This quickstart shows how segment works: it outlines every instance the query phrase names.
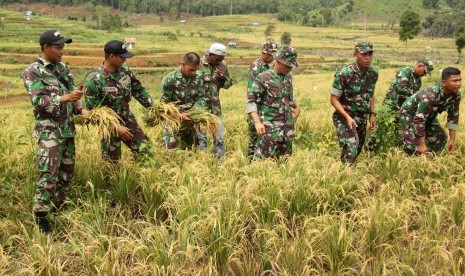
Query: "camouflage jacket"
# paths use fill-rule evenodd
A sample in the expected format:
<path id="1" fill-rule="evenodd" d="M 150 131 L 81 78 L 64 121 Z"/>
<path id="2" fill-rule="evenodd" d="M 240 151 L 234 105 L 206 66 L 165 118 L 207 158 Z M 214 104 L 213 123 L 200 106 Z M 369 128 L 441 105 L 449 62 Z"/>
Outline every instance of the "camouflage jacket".
<path id="1" fill-rule="evenodd" d="M 40 56 L 37 61 L 33 63 L 24 71 L 23 78 L 25 88 L 29 94 L 33 109 L 35 120 L 34 136 L 38 139 L 60 139 L 74 137 L 75 132 L 75 128 L 73 120 L 73 114 L 80 113 L 82 106 L 80 101 L 73 103 L 60 104 L 61 97 L 75 90 L 74 79 L 67 66 L 63 63 L 49 63 Z"/>
<path id="2" fill-rule="evenodd" d="M 446 128 L 453 130 L 457 130 L 459 121 L 459 108 L 461 97 L 461 93 L 455 94 L 445 95 L 440 82 L 438 84 L 428 87 L 416 93 L 407 99 L 403 104 L 399 112 L 401 122 L 412 125 L 416 137 L 425 137 L 425 124 L 430 121 L 436 118 L 438 114 L 439 114 L 446 110 L 448 112 Z"/>
<path id="3" fill-rule="evenodd" d="M 398 71 L 396 76 L 394 80 L 391 84 L 384 100 L 383 104 L 389 105 L 395 110 L 399 110 L 405 100 L 419 90 L 422 84 L 421 77 L 417 76 L 414 71 L 414 67 L 411 66 L 407 67 L 403 67 Z"/>
<path id="4" fill-rule="evenodd" d="M 221 106 L 219 96 L 219 92 L 221 88 L 228 89 L 234 84 L 233 79 L 229 76 L 229 72 L 226 65 L 222 63 L 215 67 L 210 66 L 206 61 L 203 61 L 201 68 L 199 70 L 202 75 L 203 79 L 206 96 L 206 106 L 208 111 L 218 116 L 221 116 Z M 224 80 L 218 80 L 213 76 L 215 76 L 215 72 L 221 70 L 224 72 L 226 79 Z"/>
<path id="5" fill-rule="evenodd" d="M 265 62 L 260 60 L 260 58 L 258 58 L 249 66 L 248 77 L 248 89 L 253 83 L 253 82 L 258 75 L 259 74 L 266 71 L 270 69 L 269 64 L 268 64 Z"/>
<path id="6" fill-rule="evenodd" d="M 271 69 L 258 75 L 252 85 L 248 89 L 248 96 L 246 108 L 246 113 L 257 112 L 263 124 L 270 127 L 289 127 L 293 130 L 293 117 L 291 107 L 295 105 L 295 100 L 293 95 L 292 74 L 282 75 Z"/>
<path id="7" fill-rule="evenodd" d="M 351 114 L 363 115 L 369 113 L 370 102 L 374 94 L 376 83 L 378 79 L 378 71 L 375 67 L 370 67 L 365 70 L 365 72 L 361 72 L 355 62 L 352 64 L 347 66 L 336 72 L 332 86 L 331 94 L 338 97 L 341 104 L 345 111 Z"/>
<path id="8" fill-rule="evenodd" d="M 182 114 L 195 106 L 196 108 L 205 109 L 206 105 L 205 100 L 205 92 L 203 84 L 203 78 L 198 71 L 194 77 L 184 77 L 181 72 L 181 68 L 179 68 L 165 76 L 162 81 L 162 92 L 161 101 L 168 102 L 174 102 Z"/>
<path id="9" fill-rule="evenodd" d="M 132 71 L 125 65 L 124 65 L 116 71 L 112 73 L 107 72 L 102 65 L 99 70 L 98 70 L 89 74 L 85 80 L 86 88 L 86 107 L 90 110 L 101 105 L 109 107 L 117 113 L 121 117 L 122 123 L 126 124 L 129 121 L 135 121 L 135 118 L 129 108 L 129 104 L 132 96 L 137 100 L 145 107 L 151 107 L 153 104 L 153 100 Z"/>

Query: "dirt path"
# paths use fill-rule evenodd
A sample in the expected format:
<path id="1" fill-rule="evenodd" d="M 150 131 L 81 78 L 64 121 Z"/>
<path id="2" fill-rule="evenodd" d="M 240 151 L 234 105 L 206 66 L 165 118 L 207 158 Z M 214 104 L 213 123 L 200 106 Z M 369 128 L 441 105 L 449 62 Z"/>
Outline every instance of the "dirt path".
<path id="1" fill-rule="evenodd" d="M 6 99 L 3 97 L 0 98 L 0 106 L 12 104 L 16 103 L 25 102 L 29 101 L 29 97 L 26 95 L 21 95 L 19 96 L 15 96 L 7 97 Z"/>

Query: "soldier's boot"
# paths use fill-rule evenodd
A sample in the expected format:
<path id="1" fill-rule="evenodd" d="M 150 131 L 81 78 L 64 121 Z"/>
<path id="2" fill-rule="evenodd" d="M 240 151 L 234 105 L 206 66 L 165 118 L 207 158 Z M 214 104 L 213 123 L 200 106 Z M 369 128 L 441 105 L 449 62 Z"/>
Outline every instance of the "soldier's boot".
<path id="1" fill-rule="evenodd" d="M 35 212 L 35 221 L 39 229 L 39 231 L 45 234 L 51 234 L 51 228 L 49 220 L 47 218 L 47 213 L 45 212 Z"/>

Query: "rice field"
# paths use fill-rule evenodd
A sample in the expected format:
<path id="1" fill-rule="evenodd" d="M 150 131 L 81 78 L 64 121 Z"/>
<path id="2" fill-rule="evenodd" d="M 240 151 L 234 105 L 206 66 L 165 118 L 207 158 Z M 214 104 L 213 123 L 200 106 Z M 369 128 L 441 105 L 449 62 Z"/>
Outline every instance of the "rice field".
<path id="1" fill-rule="evenodd" d="M 340 152 L 331 120 L 332 108 L 328 102 L 334 69 L 350 62 L 353 42 L 366 37 L 375 43 L 375 66 L 381 69 L 375 97 L 379 106 L 398 67 L 413 63 L 415 57 L 427 55 L 436 63 L 433 75 L 423 80 L 426 86 L 439 80 L 439 70 L 456 62 L 456 51 L 452 39 L 415 38 L 406 45 L 398 41 L 397 34 L 374 28 L 366 32 L 353 26 L 325 29 L 294 26 L 279 23 L 269 16 L 251 15 L 191 19 L 184 25 L 169 21 L 150 26 L 135 26 L 117 34 L 86 29 L 81 23 L 72 23 L 59 19 L 37 18 L 41 23 L 60 26 L 60 31 L 77 42 L 66 47 L 64 61 L 69 63 L 79 83 L 91 68 L 99 66 L 104 56 L 96 52 L 107 40 L 137 35 L 139 42 L 133 52 L 140 58 L 127 61 L 156 100 L 161 97 L 160 78 L 180 64 L 182 53 L 193 50 L 202 53 L 211 42 L 235 40 L 246 48 L 230 49 L 226 61 L 237 84 L 220 92 L 226 129 L 226 156 L 218 161 L 210 151 L 164 150 L 162 144 L 162 127 L 143 127 L 151 141 L 155 155 L 138 163 L 129 151 L 123 147 L 123 160 L 118 166 L 105 162 L 100 155 L 100 139 L 94 126 L 77 126 L 76 145 L 76 169 L 65 210 L 52 217 L 53 235 L 45 236 L 35 228 L 31 210 L 36 174 L 33 161 L 36 147 L 32 134 L 33 126 L 32 108 L 27 100 L 0 104 L 0 275 L 359 275 L 460 275 L 465 273 L 465 174 L 464 170 L 465 136 L 459 128 L 456 152 L 432 157 L 409 158 L 397 149 L 378 155 L 361 154 L 355 167 L 346 168 L 339 161 Z M 249 163 L 247 159 L 246 86 L 246 67 L 260 52 L 255 48 L 263 42 L 265 25 L 276 24 L 276 40 L 284 30 L 292 33 L 292 44 L 297 48 L 302 66 L 294 72 L 295 96 L 303 110 L 297 122 L 293 156 L 277 162 L 271 160 Z M 25 26 L 17 20 L 24 15 L 0 8 L 0 17 L 6 17 L 5 34 L 17 32 L 22 34 L 0 41 L 0 85 L 17 80 L 5 97 L 26 96 L 20 74 L 40 51 L 36 41 L 44 27 L 39 24 Z M 143 107 L 133 100 L 131 107 L 142 125 Z M 161 30 L 177 34 L 177 41 L 167 41 Z M 252 19 L 264 22 L 256 30 L 251 25 Z M 465 124 L 463 115 L 459 125 Z"/>

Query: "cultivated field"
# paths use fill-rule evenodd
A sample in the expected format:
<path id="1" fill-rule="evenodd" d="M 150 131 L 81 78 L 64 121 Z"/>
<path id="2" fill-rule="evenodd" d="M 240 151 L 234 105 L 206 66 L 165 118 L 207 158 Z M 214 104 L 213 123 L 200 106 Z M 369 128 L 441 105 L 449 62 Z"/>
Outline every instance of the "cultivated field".
<path id="1" fill-rule="evenodd" d="M 418 37 L 406 45 L 399 42 L 397 34 L 377 27 L 383 22 L 373 23 L 366 32 L 357 25 L 330 29 L 309 28 L 283 24 L 268 16 L 259 15 L 192 18 L 185 24 L 153 17 L 150 25 L 136 25 L 117 34 L 87 29 L 85 23 L 33 15 L 32 22 L 25 22 L 23 13 L 0 9 L 0 17 L 4 17 L 5 29 L 0 31 L 0 201 L 0 274 L 13 275 L 261 275 L 315 275 L 320 274 L 459 275 L 465 273 L 465 174 L 464 170 L 465 138 L 462 129 L 457 133 L 457 151 L 432 158 L 408 158 L 397 149 L 375 156 L 362 153 L 355 168 L 345 168 L 339 161 L 340 152 L 331 120 L 332 109 L 329 103 L 329 93 L 335 69 L 352 61 L 351 55 L 354 42 L 364 39 L 372 40 L 375 46 L 375 66 L 381 69 L 375 97 L 379 105 L 398 67 L 414 63 L 415 57 L 428 56 L 436 63 L 433 75 L 423 80 L 426 86 L 439 80 L 439 70 L 456 62 L 456 52 L 453 40 Z M 144 127 L 156 150 L 156 157 L 142 164 L 136 162 L 125 148 L 121 166 L 112 166 L 101 159 L 98 139 L 93 128 L 78 127 L 76 171 L 66 210 L 53 218 L 54 234 L 49 237 L 40 234 L 34 226 L 31 210 L 36 174 L 33 162 L 36 146 L 32 136 L 33 122 L 32 109 L 22 84 L 21 71 L 39 55 L 38 37 L 45 29 L 56 28 L 75 41 L 65 48 L 65 57 L 79 84 L 88 71 L 99 66 L 103 60 L 103 45 L 107 40 L 137 37 L 138 43 L 133 51 L 138 57 L 127 60 L 154 98 L 159 99 L 161 77 L 180 64 L 182 54 L 190 50 L 202 53 L 213 42 L 237 41 L 239 48 L 229 50 L 227 63 L 237 83 L 221 95 L 226 129 L 226 157 L 220 162 L 209 153 L 161 149 L 161 128 Z M 267 24 L 276 24 L 275 40 L 286 30 L 292 34 L 292 45 L 298 49 L 301 66 L 294 73 L 295 94 L 303 111 L 296 125 L 297 131 L 293 156 L 282 162 L 267 160 L 249 164 L 246 157 L 247 135 L 245 108 L 247 66 L 258 54 Z M 142 114 L 141 106 L 135 100 L 131 105 L 140 119 Z M 261 23 L 258 28 L 251 27 L 253 20 Z"/>

